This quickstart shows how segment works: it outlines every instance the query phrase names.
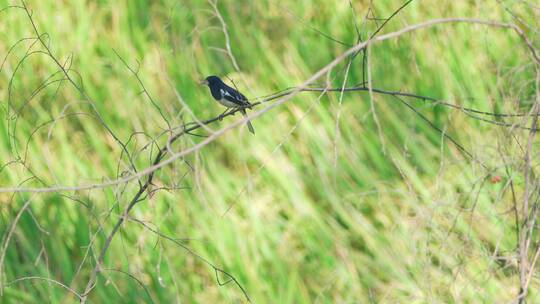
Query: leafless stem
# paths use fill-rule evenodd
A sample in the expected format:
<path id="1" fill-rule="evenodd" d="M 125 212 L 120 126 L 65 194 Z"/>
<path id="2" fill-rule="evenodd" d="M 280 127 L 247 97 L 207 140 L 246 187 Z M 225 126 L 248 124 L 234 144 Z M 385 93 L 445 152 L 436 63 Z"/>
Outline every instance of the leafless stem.
<path id="1" fill-rule="evenodd" d="M 92 184 L 76 186 L 59 186 L 43 188 L 13 188 L 9 187 L 5 188 L 0 188 L 0 192 L 42 192 L 77 191 L 104 188 L 129 182 L 134 179 L 139 179 L 150 174 L 159 169 L 172 163 L 178 159 L 197 151 L 224 134 L 236 127 L 243 124 L 248 120 L 252 120 L 277 107 L 288 101 L 301 92 L 310 90 L 308 86 L 340 63 L 352 54 L 364 48 L 368 45 L 396 38 L 410 32 L 442 24 L 455 23 L 461 23 L 478 24 L 500 28 L 512 29 L 519 33 L 525 42 L 530 48 L 533 57 L 540 63 L 540 59 L 529 40 L 524 36 L 519 28 L 512 24 L 486 20 L 462 18 L 448 18 L 444 19 L 436 19 L 410 26 L 394 32 L 379 36 L 364 42 L 360 43 L 346 51 L 310 77 L 304 83 L 288 92 L 267 99 L 266 101 L 278 99 L 276 102 L 258 111 L 252 113 L 245 118 L 235 122 L 217 131 L 203 141 L 194 146 L 173 154 L 167 159 L 153 165 L 123 178 L 110 181 L 98 184 Z M 177 136 L 198 129 L 200 125 L 183 129 Z M 214 123 L 219 118 L 214 118 L 204 121 L 204 124 Z M 329 91 L 342 90 L 339 88 Z M 234 110 L 231 114 L 235 114 Z"/>

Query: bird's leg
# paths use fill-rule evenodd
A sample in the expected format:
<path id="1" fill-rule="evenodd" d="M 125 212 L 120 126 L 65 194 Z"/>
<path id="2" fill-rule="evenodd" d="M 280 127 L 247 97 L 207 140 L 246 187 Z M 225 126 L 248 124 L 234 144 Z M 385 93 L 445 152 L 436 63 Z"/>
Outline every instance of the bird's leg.
<path id="1" fill-rule="evenodd" d="M 236 113 L 241 111 L 246 108 L 242 106 L 239 107 L 231 108 L 229 114 L 234 115 L 236 115 Z"/>
<path id="2" fill-rule="evenodd" d="M 226 114 L 229 110 L 228 107 L 222 114 L 218 116 L 219 121 L 222 121 Z"/>

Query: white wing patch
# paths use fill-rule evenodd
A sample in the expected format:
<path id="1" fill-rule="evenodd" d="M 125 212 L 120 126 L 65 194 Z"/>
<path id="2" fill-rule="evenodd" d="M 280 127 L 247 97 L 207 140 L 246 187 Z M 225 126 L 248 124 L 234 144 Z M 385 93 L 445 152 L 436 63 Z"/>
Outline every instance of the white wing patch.
<path id="1" fill-rule="evenodd" d="M 235 99 L 237 99 L 228 92 L 222 89 L 220 89 L 221 94 L 224 98 L 224 96 L 228 96 L 233 98 Z"/>

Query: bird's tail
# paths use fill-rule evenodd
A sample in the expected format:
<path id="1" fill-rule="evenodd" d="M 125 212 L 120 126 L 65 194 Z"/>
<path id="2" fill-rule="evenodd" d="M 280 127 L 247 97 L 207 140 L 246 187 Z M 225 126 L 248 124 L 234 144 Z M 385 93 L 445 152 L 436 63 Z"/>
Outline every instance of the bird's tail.
<path id="1" fill-rule="evenodd" d="M 248 119 L 246 123 L 247 125 L 248 129 L 252 134 L 256 134 L 255 133 L 254 129 L 250 121 Z M 246 113 L 245 109 L 242 109 L 240 110 L 243 116 L 246 117 L 247 117 L 247 113 Z"/>

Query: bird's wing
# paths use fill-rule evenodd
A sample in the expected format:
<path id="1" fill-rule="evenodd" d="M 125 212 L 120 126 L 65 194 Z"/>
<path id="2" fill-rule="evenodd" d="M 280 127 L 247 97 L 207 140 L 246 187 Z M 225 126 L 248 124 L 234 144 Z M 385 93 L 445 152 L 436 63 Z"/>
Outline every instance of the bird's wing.
<path id="1" fill-rule="evenodd" d="M 245 106 L 249 105 L 249 102 L 248 102 L 246 97 L 242 94 L 236 90 L 229 87 L 225 87 L 224 89 L 220 89 L 223 98 L 227 100 L 237 104 L 241 106 Z"/>

